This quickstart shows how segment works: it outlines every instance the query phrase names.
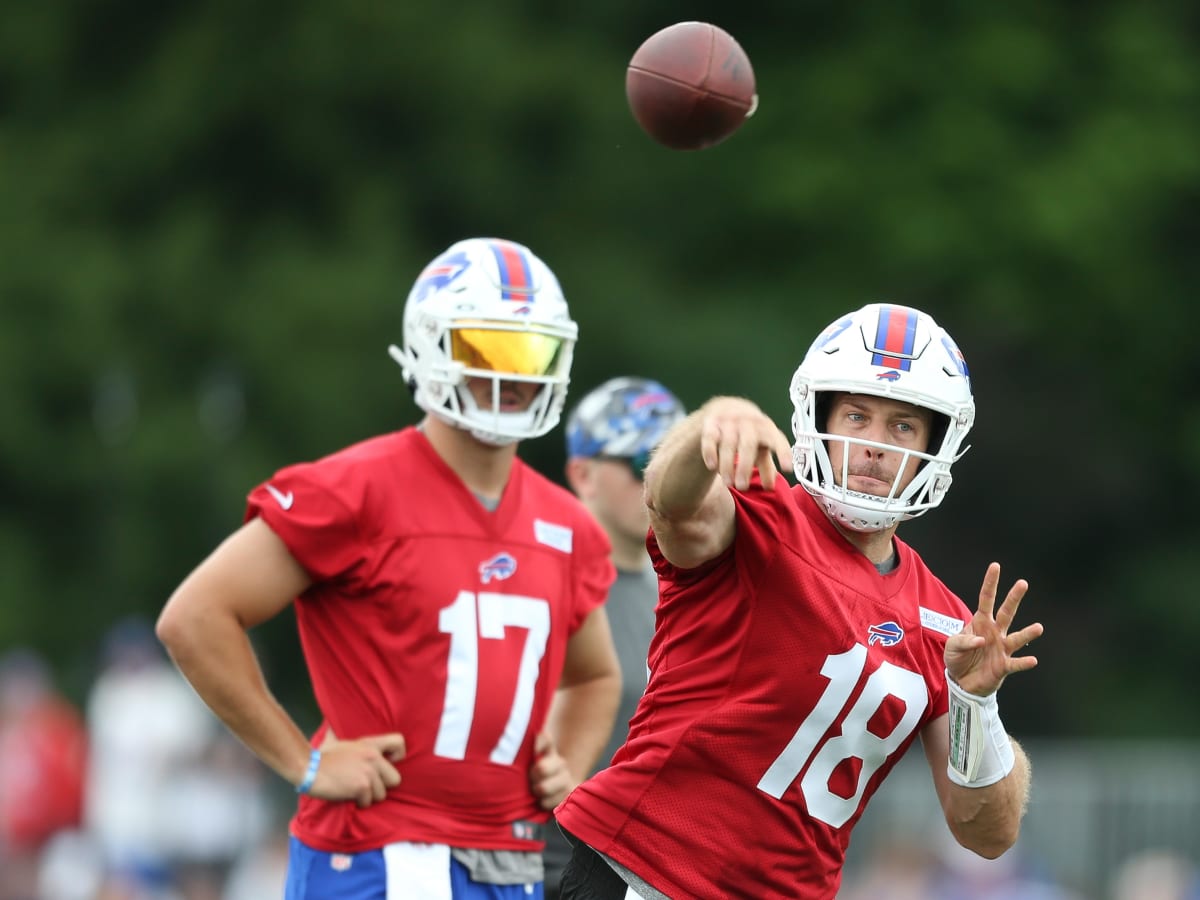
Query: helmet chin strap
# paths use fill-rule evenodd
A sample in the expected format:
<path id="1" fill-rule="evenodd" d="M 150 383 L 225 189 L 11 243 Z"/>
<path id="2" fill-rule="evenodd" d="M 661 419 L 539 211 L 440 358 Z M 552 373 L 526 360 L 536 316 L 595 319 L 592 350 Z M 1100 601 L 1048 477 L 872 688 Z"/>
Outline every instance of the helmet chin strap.
<path id="1" fill-rule="evenodd" d="M 509 433 L 502 433 L 486 427 L 478 421 L 486 417 L 502 427 L 508 432 L 529 432 L 538 414 L 540 404 L 546 402 L 545 393 L 551 387 L 545 384 L 534 397 L 526 409 L 516 412 L 486 412 L 479 407 L 473 395 L 464 383 L 455 388 L 464 422 L 456 422 L 455 426 L 467 431 L 478 440 L 486 444 L 497 447 L 508 446 L 518 442 L 522 438 Z"/>
<path id="2" fill-rule="evenodd" d="M 828 515 L 837 523 L 846 529 L 865 534 L 881 532 L 893 526 L 901 518 L 901 514 L 886 513 L 882 514 L 878 511 L 857 507 L 855 505 L 823 496 L 822 503 Z"/>
<path id="3" fill-rule="evenodd" d="M 450 416 L 444 410 L 432 409 L 428 413 L 445 424 L 459 431 L 466 432 L 481 443 L 495 447 L 503 447 L 517 443 L 520 438 L 498 434 L 494 432 L 481 429 L 475 425 Z"/>
<path id="4" fill-rule="evenodd" d="M 520 438 L 497 434 L 494 432 L 481 430 L 477 428 L 464 426 L 458 426 L 465 429 L 477 440 L 490 446 L 499 447 L 509 446 L 518 442 Z"/>

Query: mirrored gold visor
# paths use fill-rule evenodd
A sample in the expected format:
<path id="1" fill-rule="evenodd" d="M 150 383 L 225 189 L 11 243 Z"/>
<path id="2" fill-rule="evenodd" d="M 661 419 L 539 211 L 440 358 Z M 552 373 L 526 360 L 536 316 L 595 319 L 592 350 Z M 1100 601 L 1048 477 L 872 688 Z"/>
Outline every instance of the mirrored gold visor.
<path id="1" fill-rule="evenodd" d="M 554 368 L 562 346 L 562 339 L 543 334 L 485 329 L 458 328 L 451 331 L 451 354 L 453 359 L 470 368 L 520 375 L 541 376 L 550 373 Z"/>

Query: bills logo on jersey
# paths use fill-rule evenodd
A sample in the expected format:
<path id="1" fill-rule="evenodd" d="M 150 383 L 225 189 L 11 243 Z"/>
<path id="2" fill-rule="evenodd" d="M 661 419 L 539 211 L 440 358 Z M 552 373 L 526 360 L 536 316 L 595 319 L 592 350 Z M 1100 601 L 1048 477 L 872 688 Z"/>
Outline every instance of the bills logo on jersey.
<path id="1" fill-rule="evenodd" d="M 330 868 L 335 871 L 340 872 L 345 872 L 351 869 L 353 863 L 353 859 L 352 855 L 335 853 L 330 856 Z"/>
<path id="2" fill-rule="evenodd" d="M 900 642 L 904 635 L 904 631 L 897 623 L 889 621 L 878 625 L 874 624 L 868 626 L 868 646 L 878 644 L 883 647 L 891 647 Z"/>
<path id="3" fill-rule="evenodd" d="M 431 294 L 443 290 L 460 277 L 471 265 L 469 257 L 465 252 L 460 251 L 437 258 L 421 273 L 413 289 L 413 299 L 419 303 Z"/>
<path id="4" fill-rule="evenodd" d="M 482 583 L 486 584 L 493 580 L 502 581 L 512 576 L 516 571 L 517 563 L 514 557 L 506 552 L 502 552 L 480 564 L 479 570 Z"/>

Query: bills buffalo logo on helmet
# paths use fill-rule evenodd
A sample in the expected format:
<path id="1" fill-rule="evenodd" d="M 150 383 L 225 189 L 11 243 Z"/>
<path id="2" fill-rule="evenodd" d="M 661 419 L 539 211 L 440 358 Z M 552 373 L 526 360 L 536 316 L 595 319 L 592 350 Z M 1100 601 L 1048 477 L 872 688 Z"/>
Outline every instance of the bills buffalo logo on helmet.
<path id="1" fill-rule="evenodd" d="M 472 265 L 466 252 L 460 251 L 437 258 L 423 271 L 414 287 L 414 300 L 419 301 L 423 300 L 430 294 L 443 290 L 463 274 Z"/>
<path id="2" fill-rule="evenodd" d="M 894 370 L 890 370 L 888 371 L 879 373 L 876 375 L 877 379 L 891 382 L 895 382 L 901 377 L 900 373 Z"/>
<path id="3" fill-rule="evenodd" d="M 512 576 L 516 571 L 517 563 L 514 557 L 506 552 L 502 552 L 480 564 L 479 570 L 482 583 L 486 584 L 494 579 L 498 581 L 504 580 Z"/>
<path id="4" fill-rule="evenodd" d="M 890 647 L 900 642 L 904 635 L 904 631 L 897 623 L 889 621 L 878 625 L 874 624 L 868 626 L 868 646 L 878 644 L 883 647 Z"/>

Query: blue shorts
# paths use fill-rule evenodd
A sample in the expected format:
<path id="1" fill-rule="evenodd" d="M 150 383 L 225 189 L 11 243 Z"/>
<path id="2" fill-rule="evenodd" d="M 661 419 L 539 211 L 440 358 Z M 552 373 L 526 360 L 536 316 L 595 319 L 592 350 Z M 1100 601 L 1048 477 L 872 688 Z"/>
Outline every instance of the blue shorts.
<path id="1" fill-rule="evenodd" d="M 543 883 L 496 885 L 472 881 L 466 868 L 451 856 L 449 847 L 445 845 L 398 843 L 380 849 L 354 854 L 334 853 L 316 850 L 290 837 L 285 900 L 544 900 Z"/>

